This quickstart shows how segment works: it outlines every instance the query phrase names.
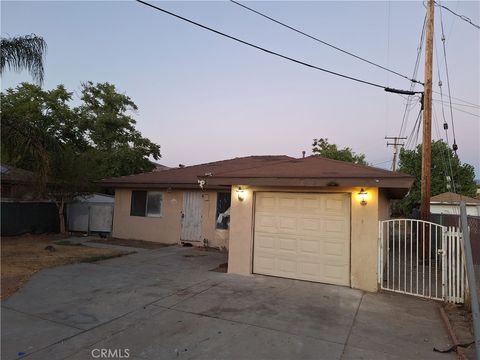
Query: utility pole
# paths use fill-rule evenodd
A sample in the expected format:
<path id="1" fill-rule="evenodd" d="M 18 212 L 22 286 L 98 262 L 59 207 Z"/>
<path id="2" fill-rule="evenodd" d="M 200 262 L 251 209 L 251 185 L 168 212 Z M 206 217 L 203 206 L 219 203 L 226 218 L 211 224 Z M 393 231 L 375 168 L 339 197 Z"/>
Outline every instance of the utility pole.
<path id="1" fill-rule="evenodd" d="M 392 163 L 392 171 L 396 172 L 396 167 L 398 152 L 398 146 L 404 146 L 404 144 L 403 142 L 399 142 L 399 140 L 405 140 L 408 138 L 404 137 L 390 137 L 386 136 L 385 138 L 387 141 L 387 147 L 389 146 L 393 146 L 394 148 L 393 158 Z M 393 144 L 392 142 L 388 142 L 388 140 L 393 140 Z"/>
<path id="2" fill-rule="evenodd" d="M 431 132 L 432 110 L 432 76 L 433 54 L 434 17 L 434 0 L 427 0 L 427 7 L 426 28 L 425 67 L 424 88 L 423 103 L 424 108 L 423 115 L 423 132 L 422 155 L 421 195 L 421 202 L 420 211 L 422 220 L 426 221 L 430 221 L 430 208 L 431 186 Z"/>

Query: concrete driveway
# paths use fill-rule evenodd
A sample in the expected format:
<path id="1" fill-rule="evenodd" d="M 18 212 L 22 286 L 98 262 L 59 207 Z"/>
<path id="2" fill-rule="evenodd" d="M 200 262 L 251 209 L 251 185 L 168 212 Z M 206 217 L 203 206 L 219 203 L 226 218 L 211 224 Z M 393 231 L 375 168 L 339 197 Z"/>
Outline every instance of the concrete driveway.
<path id="1" fill-rule="evenodd" d="M 20 354 L 29 359 L 93 359 L 98 358 L 163 359 L 452 359 L 453 355 L 432 352 L 434 346 L 445 347 L 449 341 L 435 303 L 396 294 L 371 294 L 342 287 L 262 276 L 239 276 L 209 271 L 227 260 L 223 254 L 173 246 L 156 250 L 141 250 L 136 254 L 91 264 L 79 264 L 44 270 L 34 276 L 23 289 L 2 304 L 2 359 L 15 359 Z"/>

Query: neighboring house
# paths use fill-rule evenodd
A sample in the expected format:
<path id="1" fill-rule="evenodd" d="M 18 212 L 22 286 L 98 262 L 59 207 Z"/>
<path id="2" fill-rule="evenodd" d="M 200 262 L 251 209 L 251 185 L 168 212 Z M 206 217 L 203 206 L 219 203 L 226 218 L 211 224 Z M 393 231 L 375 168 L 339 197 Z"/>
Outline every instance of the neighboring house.
<path id="1" fill-rule="evenodd" d="M 36 199 L 35 182 L 36 178 L 33 172 L 6 165 L 0 165 L 1 177 L 1 195 L 2 201 L 13 200 L 32 200 Z"/>
<path id="2" fill-rule="evenodd" d="M 414 180 L 412 176 L 371 167 L 322 158 L 316 156 L 296 159 L 285 156 L 252 156 L 187 167 L 102 180 L 100 185 L 115 188 L 115 211 L 113 236 L 169 243 L 190 242 L 194 244 L 229 248 L 228 272 L 240 274 L 254 273 L 349 286 L 370 291 L 377 291 L 377 255 L 378 221 L 389 218 L 389 199 L 404 197 Z"/>
<path id="3" fill-rule="evenodd" d="M 166 170 L 171 169 L 171 168 L 164 165 L 158 163 L 152 162 L 152 163 L 155 167 L 156 168 L 151 171 L 162 171 Z"/>
<path id="4" fill-rule="evenodd" d="M 477 179 L 476 182 L 477 188 L 476 197 L 479 198 L 480 198 L 480 179 Z"/>
<path id="5" fill-rule="evenodd" d="M 430 210 L 432 214 L 448 214 L 459 215 L 459 202 L 465 202 L 467 211 L 467 215 L 474 216 L 480 216 L 480 199 L 473 198 L 450 192 L 447 192 L 431 197 L 430 202 Z"/>
<path id="6" fill-rule="evenodd" d="M 98 233 L 111 233 L 112 231 L 114 208 L 114 196 L 104 194 L 95 193 L 87 195 L 79 196 L 66 206 L 67 224 L 68 231 L 73 232 Z"/>

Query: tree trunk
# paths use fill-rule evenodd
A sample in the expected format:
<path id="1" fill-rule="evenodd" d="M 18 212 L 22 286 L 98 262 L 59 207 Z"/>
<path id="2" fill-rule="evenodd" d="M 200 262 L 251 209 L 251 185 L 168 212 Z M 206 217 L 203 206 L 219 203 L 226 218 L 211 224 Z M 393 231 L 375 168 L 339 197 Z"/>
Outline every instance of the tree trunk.
<path id="1" fill-rule="evenodd" d="M 60 232 L 61 234 L 65 234 L 66 232 L 65 220 L 64 213 L 64 201 L 63 199 L 59 201 L 61 202 L 57 202 L 58 212 L 59 216 Z"/>

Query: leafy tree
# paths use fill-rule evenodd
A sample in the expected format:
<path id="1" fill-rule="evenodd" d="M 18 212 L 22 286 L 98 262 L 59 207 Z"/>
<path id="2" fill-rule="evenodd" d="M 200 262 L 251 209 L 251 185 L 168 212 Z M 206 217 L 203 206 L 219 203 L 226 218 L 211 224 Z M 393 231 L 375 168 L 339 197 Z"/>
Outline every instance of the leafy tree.
<path id="1" fill-rule="evenodd" d="M 94 85 L 91 81 L 82 85 L 82 98 L 83 104 L 77 109 L 84 128 L 88 130 L 87 135 L 88 140 L 96 151 L 94 155 L 101 178 L 128 175 L 153 170 L 154 166 L 149 159 L 150 156 L 156 160 L 160 158 L 160 146 L 143 137 L 139 131 L 135 129 L 136 122 L 131 115 L 138 109 L 134 102 L 127 96 L 117 92 L 114 85 L 107 83 Z"/>
<path id="2" fill-rule="evenodd" d="M 0 74 L 2 74 L 6 68 L 15 71 L 28 70 L 33 78 L 38 84 L 42 84 L 44 75 L 43 58 L 47 47 L 46 43 L 42 37 L 33 34 L 26 36 L 5 38 L 1 38 L 0 41 L 1 56 L 0 61 Z"/>
<path id="3" fill-rule="evenodd" d="M 330 144 L 326 138 L 322 138 L 318 139 L 314 139 L 312 146 L 312 154 L 331 159 L 349 162 L 363 165 L 367 165 L 364 154 L 356 154 L 351 148 L 347 147 L 342 149 L 338 148 L 336 144 Z"/>
<path id="4" fill-rule="evenodd" d="M 432 196 L 449 191 L 453 192 L 455 187 L 456 193 L 472 197 L 476 195 L 476 188 L 474 167 L 465 163 L 463 165 L 458 157 L 442 139 L 437 141 L 432 141 L 431 192 Z M 415 149 L 411 150 L 401 149 L 399 159 L 399 171 L 405 173 L 415 176 L 415 181 L 407 196 L 399 202 L 398 206 L 403 214 L 410 215 L 413 209 L 420 205 L 421 193 L 421 174 L 422 146 L 418 145 Z M 447 178 L 450 177 L 450 182 Z"/>
<path id="5" fill-rule="evenodd" d="M 114 86 L 108 83 L 94 85 L 90 82 L 82 86 L 82 103 L 77 107 L 71 107 L 72 94 L 61 85 L 54 89 L 46 91 L 35 85 L 24 83 L 13 89 L 9 89 L 1 93 L 2 112 L 1 123 L 2 127 L 1 138 L 2 162 L 14 166 L 36 172 L 38 180 L 37 188 L 39 196 L 50 198 L 56 202 L 59 212 L 61 231 L 65 231 L 64 216 L 64 204 L 78 196 L 94 190 L 93 181 L 110 176 L 117 176 L 152 170 L 153 164 L 147 159 L 151 156 L 157 160 L 160 156 L 160 147 L 142 136 L 135 128 L 135 120 L 127 113 L 138 108 L 126 95 L 117 93 Z"/>

